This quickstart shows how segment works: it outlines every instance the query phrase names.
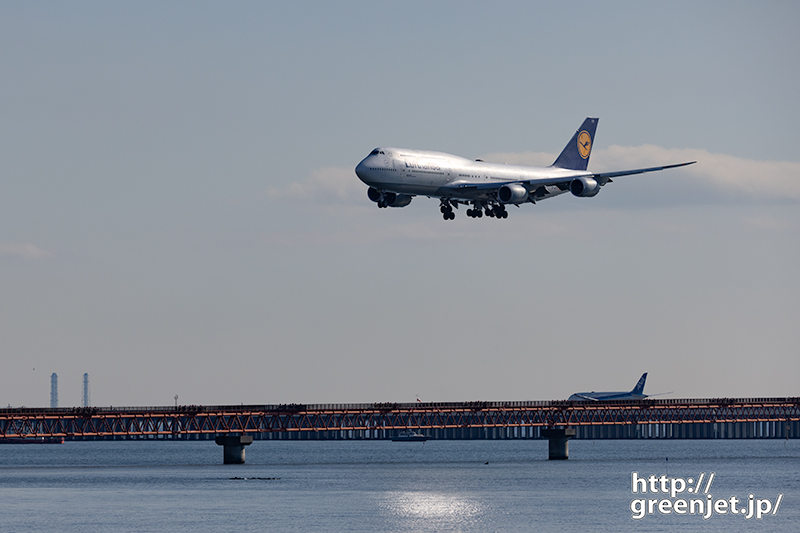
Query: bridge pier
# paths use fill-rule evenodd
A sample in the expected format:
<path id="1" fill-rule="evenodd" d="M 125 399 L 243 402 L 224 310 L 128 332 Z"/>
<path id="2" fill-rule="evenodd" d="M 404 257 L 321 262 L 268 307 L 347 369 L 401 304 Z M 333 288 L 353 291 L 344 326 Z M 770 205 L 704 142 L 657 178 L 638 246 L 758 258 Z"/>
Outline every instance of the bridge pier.
<path id="1" fill-rule="evenodd" d="M 548 439 L 549 443 L 549 449 L 548 460 L 567 460 L 569 455 L 568 450 L 568 440 L 576 435 L 576 429 L 568 427 L 566 428 L 547 428 L 541 430 L 541 436 Z"/>
<path id="2" fill-rule="evenodd" d="M 223 446 L 224 464 L 245 464 L 245 452 L 244 447 L 253 443 L 253 437 L 248 435 L 235 435 L 231 436 L 228 435 L 224 436 L 215 436 L 215 444 Z"/>

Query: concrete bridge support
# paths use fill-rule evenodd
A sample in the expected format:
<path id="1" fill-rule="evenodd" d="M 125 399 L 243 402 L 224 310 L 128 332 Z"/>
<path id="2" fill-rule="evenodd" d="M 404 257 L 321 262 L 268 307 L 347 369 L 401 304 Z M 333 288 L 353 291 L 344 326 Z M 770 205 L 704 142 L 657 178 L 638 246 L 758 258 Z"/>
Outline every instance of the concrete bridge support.
<path id="1" fill-rule="evenodd" d="M 232 436 L 217 436 L 215 439 L 216 444 L 223 446 L 224 464 L 245 464 L 245 452 L 244 447 L 253 443 L 253 437 L 248 435 L 234 435 Z"/>
<path id="2" fill-rule="evenodd" d="M 541 436 L 549 440 L 549 460 L 564 460 L 568 459 L 568 439 L 576 436 L 576 430 L 573 428 L 550 428 L 541 430 Z"/>

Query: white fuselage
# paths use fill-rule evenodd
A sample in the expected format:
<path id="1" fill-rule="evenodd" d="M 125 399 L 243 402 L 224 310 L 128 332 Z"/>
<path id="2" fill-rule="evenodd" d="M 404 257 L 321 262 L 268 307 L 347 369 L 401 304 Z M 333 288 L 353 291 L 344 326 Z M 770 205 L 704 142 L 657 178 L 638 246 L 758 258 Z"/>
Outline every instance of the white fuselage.
<path id="1" fill-rule="evenodd" d="M 376 149 L 357 165 L 356 174 L 365 184 L 381 191 L 389 191 L 402 194 L 442 197 L 465 201 L 486 198 L 494 191 L 493 184 L 523 181 L 535 185 L 537 181 L 548 185 L 547 197 L 568 191 L 551 184 L 555 181 L 568 183 L 570 179 L 582 176 L 591 176 L 591 172 L 552 167 L 544 168 L 483 162 L 440 152 L 403 149 L 385 147 Z"/>
<path id="2" fill-rule="evenodd" d="M 534 167 L 493 163 L 469 159 L 445 153 L 384 147 L 375 149 L 357 165 L 355 171 L 360 180 L 369 186 L 366 196 L 380 208 L 408 206 L 414 196 L 420 195 L 440 198 L 440 210 L 445 220 L 455 220 L 454 210 L 461 204 L 472 204 L 466 213 L 469 217 L 480 218 L 484 215 L 496 218 L 508 218 L 506 204 L 533 203 L 569 192 L 578 197 L 592 197 L 598 194 L 600 189 L 616 177 L 651 172 L 688 165 L 694 162 L 655 167 L 598 173 L 592 173 L 587 170 L 598 119 L 587 117 L 550 167 Z"/>

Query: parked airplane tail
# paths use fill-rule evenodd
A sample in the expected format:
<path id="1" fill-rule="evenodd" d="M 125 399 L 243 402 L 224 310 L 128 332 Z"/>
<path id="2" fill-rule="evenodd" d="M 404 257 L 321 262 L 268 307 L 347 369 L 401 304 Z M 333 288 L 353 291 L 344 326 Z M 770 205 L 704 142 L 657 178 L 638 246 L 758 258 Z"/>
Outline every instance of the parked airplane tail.
<path id="1" fill-rule="evenodd" d="M 575 133 L 552 166 L 566 169 L 583 171 L 587 169 L 589 159 L 599 118 L 586 118 L 579 129 Z"/>
<path id="2" fill-rule="evenodd" d="M 631 394 L 643 394 L 643 390 L 645 385 L 645 383 L 647 376 L 647 372 L 645 372 L 640 378 L 636 385 L 631 392 Z"/>

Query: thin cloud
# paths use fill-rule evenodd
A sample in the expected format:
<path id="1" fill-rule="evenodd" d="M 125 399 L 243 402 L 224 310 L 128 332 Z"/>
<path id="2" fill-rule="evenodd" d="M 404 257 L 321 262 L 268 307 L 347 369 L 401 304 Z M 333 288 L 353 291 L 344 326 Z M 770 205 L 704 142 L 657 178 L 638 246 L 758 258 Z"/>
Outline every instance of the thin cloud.
<path id="1" fill-rule="evenodd" d="M 760 230 L 775 232 L 793 231 L 797 228 L 787 221 L 773 216 L 765 215 L 761 215 L 757 216 L 743 217 L 743 223 L 747 226 Z"/>
<path id="2" fill-rule="evenodd" d="M 723 154 L 712 153 L 702 149 L 669 149 L 651 145 L 628 147 L 614 145 L 609 148 L 594 150 L 590 169 L 597 172 L 633 168 L 639 168 L 694 161 L 699 163 L 680 169 L 681 174 L 700 186 L 704 186 L 725 195 L 742 194 L 754 199 L 767 200 L 771 199 L 800 200 L 800 163 L 787 161 L 759 161 Z M 304 203 L 362 205 L 366 196 L 365 187 L 357 178 L 352 167 L 331 167 L 318 168 L 305 180 L 278 187 L 269 187 L 266 191 L 267 201 L 295 201 Z M 486 154 L 483 159 L 489 161 L 532 166 L 548 166 L 555 160 L 556 154 L 541 152 L 499 153 Z"/>
<path id="3" fill-rule="evenodd" d="M 692 179 L 723 193 L 744 194 L 752 198 L 800 200 L 800 163 L 785 161 L 758 161 L 724 154 L 712 153 L 702 149 L 669 149 L 651 145 L 628 147 L 613 145 L 606 149 L 594 150 L 589 168 L 595 172 L 639 168 L 694 161 L 698 164 L 681 169 L 681 173 Z M 557 155 L 538 152 L 517 153 L 493 153 L 483 157 L 488 161 L 540 166 L 550 165 Z"/>
<path id="4" fill-rule="evenodd" d="M 351 204 L 359 204 L 361 200 L 366 198 L 366 190 L 361 182 L 357 178 L 354 171 L 354 167 L 337 167 L 329 166 L 314 170 L 309 178 L 300 182 L 293 182 L 287 185 L 279 187 L 271 186 L 266 189 L 266 198 L 270 201 L 292 201 L 320 203 Z"/>
<path id="5" fill-rule="evenodd" d="M 462 211 L 456 223 L 442 224 L 437 208 L 437 200 L 418 197 L 411 206 L 400 210 L 379 210 L 366 196 L 366 186 L 356 177 L 352 167 L 323 167 L 313 171 L 307 179 L 266 190 L 266 201 L 286 206 L 303 216 L 284 218 L 286 211 L 279 210 L 284 221 L 265 237 L 272 243 L 300 245 L 319 242 L 335 242 L 343 244 L 364 244 L 392 241 L 470 241 L 483 242 L 513 240 L 524 234 L 528 239 L 550 239 L 585 234 L 589 229 L 612 223 L 630 209 L 673 208 L 695 204 L 757 203 L 800 200 L 800 163 L 780 161 L 757 161 L 701 150 L 664 148 L 647 145 L 638 147 L 613 146 L 594 152 L 590 169 L 600 171 L 648 167 L 697 160 L 696 165 L 649 175 L 645 178 L 649 192 L 643 196 L 641 189 L 621 186 L 624 179 L 604 193 L 602 206 L 592 200 L 568 198 L 548 200 L 546 217 L 536 212 L 542 208 L 527 206 L 513 210 L 511 219 L 498 223 L 493 220 L 475 221 L 466 219 Z M 547 167 L 557 155 L 542 152 L 491 153 L 482 158 L 488 161 Z M 743 221 L 747 227 L 768 231 L 791 231 L 795 224 L 780 217 L 755 217 Z M 687 233 L 693 230 L 679 219 L 668 222 L 657 216 L 651 223 L 670 233 Z M 326 224 L 309 229 L 308 220 L 326 219 Z"/>
<path id="6" fill-rule="evenodd" d="M 52 256 L 53 254 L 42 249 L 32 244 L 0 244 L 0 257 L 4 257 L 31 260 L 47 258 Z"/>

